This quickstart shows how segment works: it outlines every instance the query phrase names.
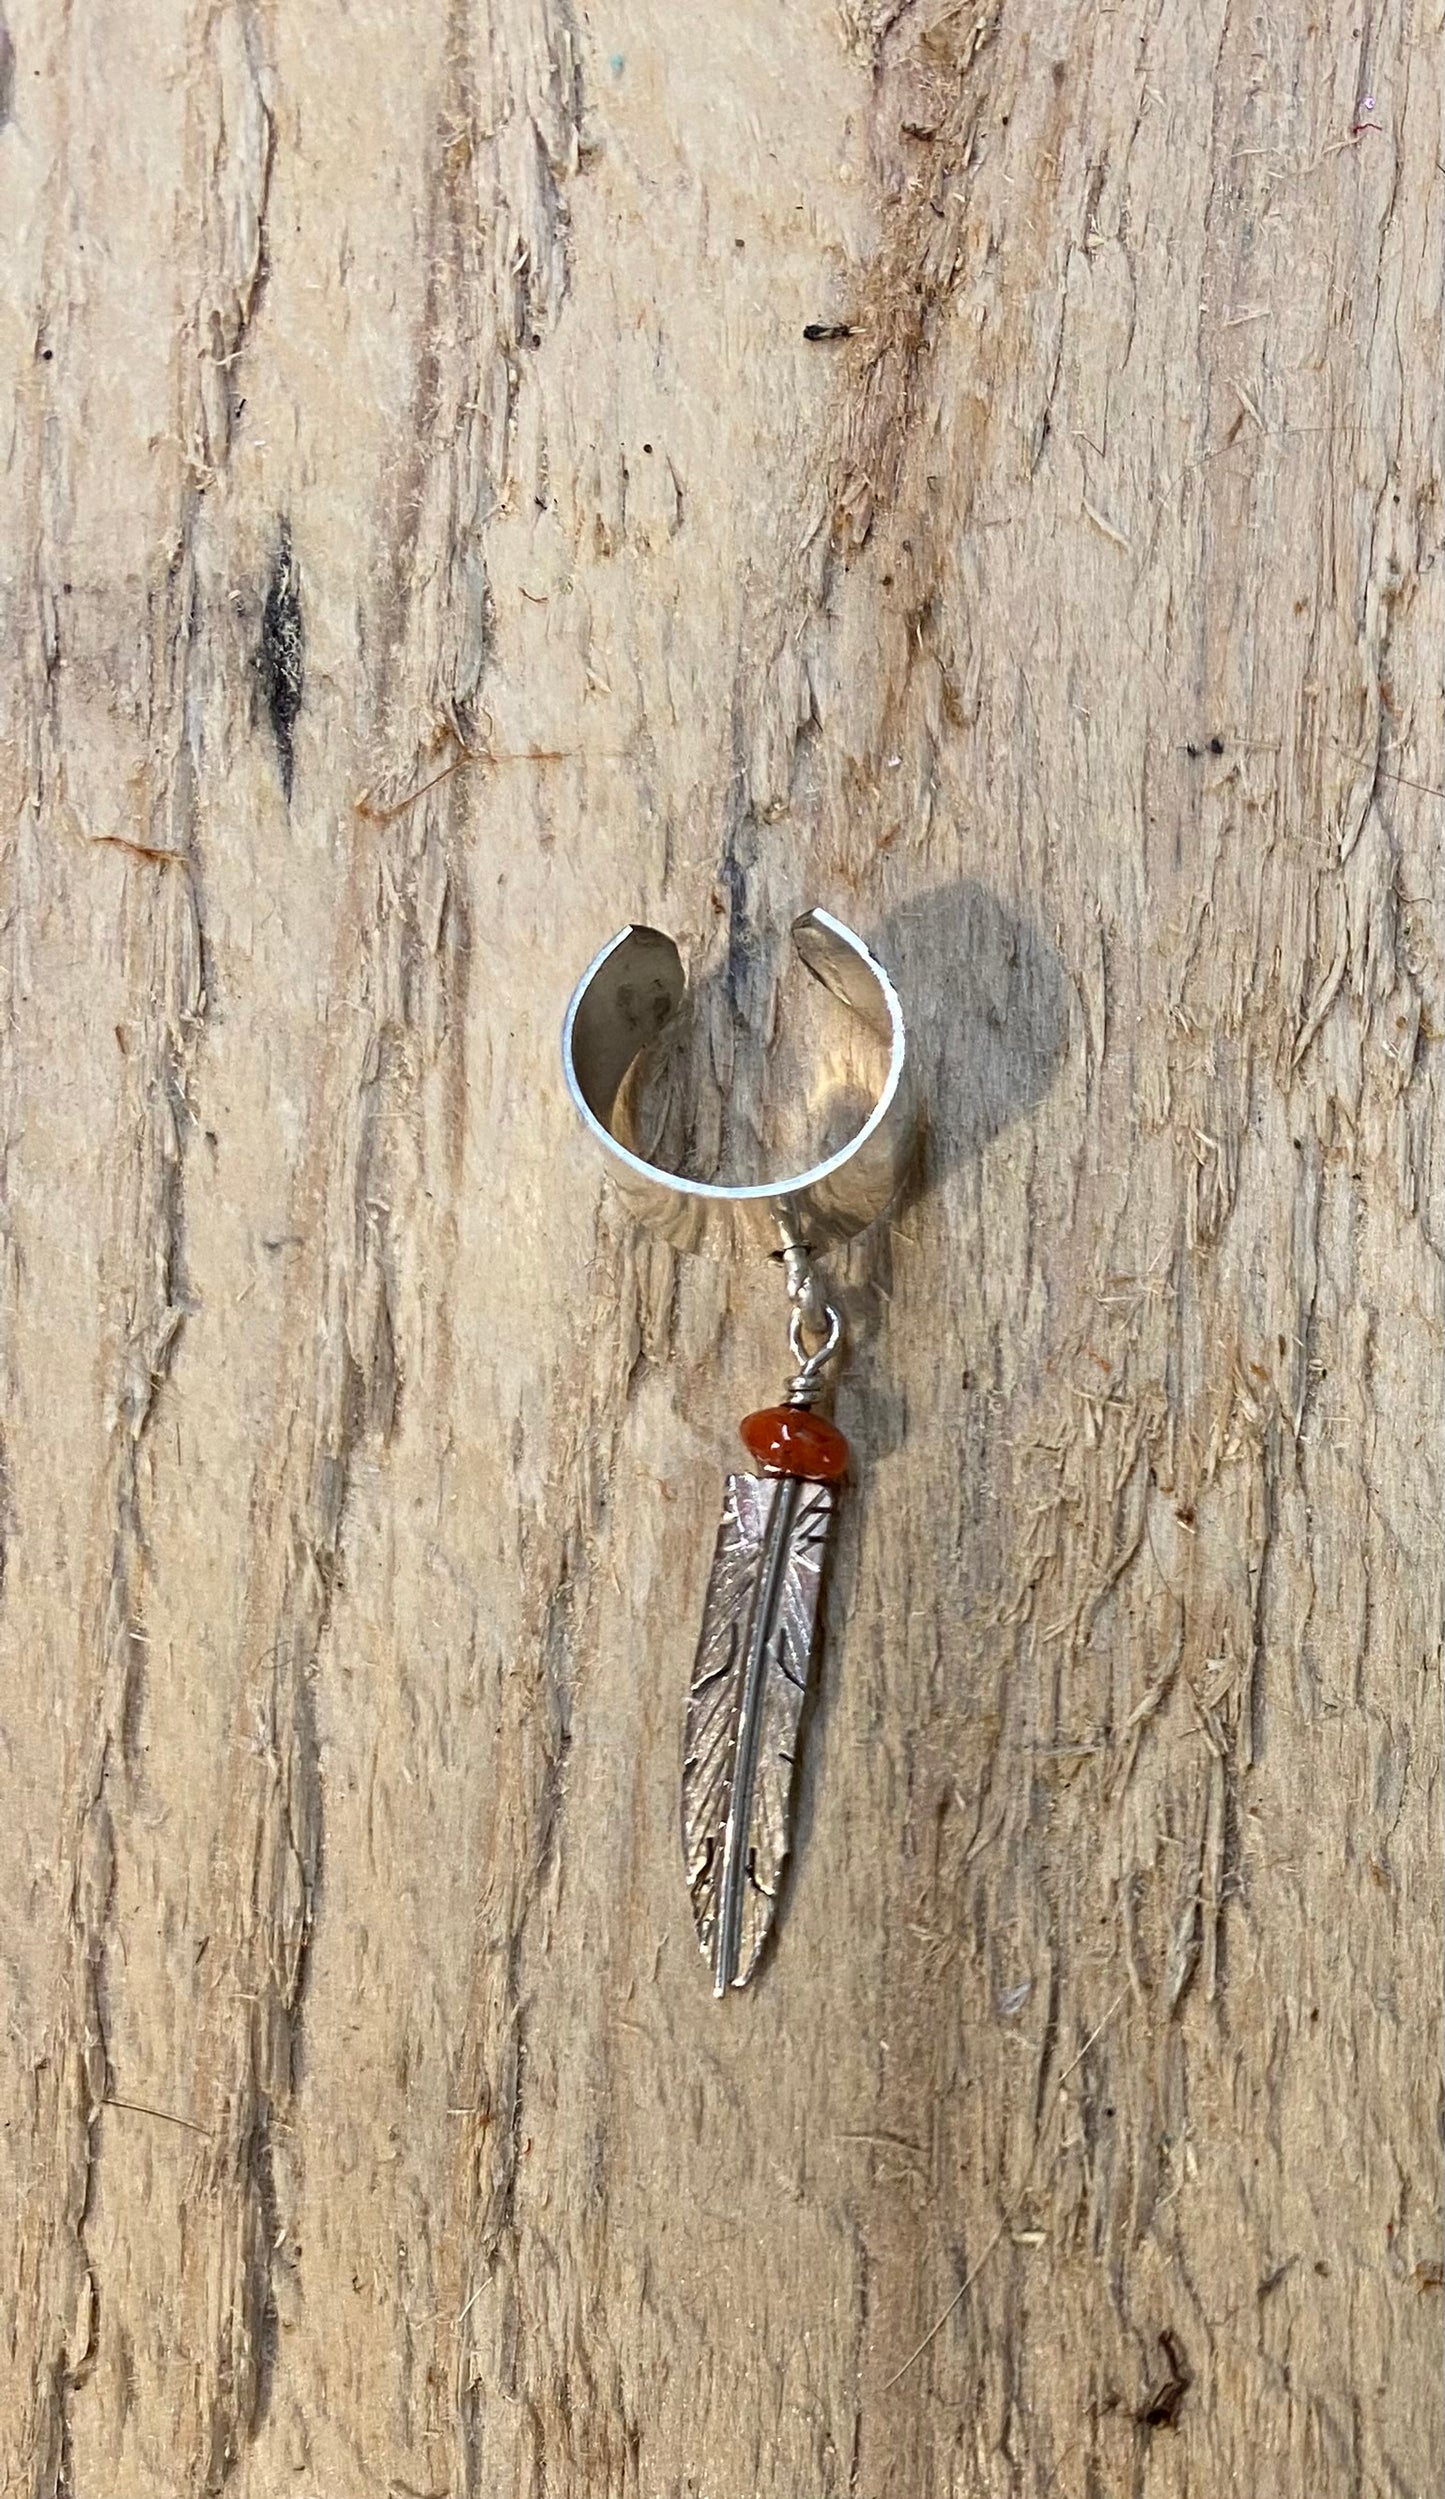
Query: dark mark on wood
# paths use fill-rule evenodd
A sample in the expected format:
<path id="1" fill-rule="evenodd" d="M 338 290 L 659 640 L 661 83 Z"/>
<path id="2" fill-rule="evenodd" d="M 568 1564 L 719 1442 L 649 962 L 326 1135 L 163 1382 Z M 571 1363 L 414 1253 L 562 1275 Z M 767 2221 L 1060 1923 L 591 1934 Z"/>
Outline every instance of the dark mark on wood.
<path id="1" fill-rule="evenodd" d="M 87 836 L 92 846 L 118 848 L 149 863 L 180 866 L 190 872 L 193 868 L 193 861 L 187 853 L 171 848 L 144 844 L 119 835 L 109 834 Z"/>
<path id="2" fill-rule="evenodd" d="M 304 631 L 297 570 L 288 520 L 281 520 L 276 557 L 263 608 L 257 667 L 276 746 L 284 796 L 290 803 L 294 773 L 293 726 L 301 708 L 304 679 Z"/>
<path id="3" fill-rule="evenodd" d="M 1175 2427 L 1183 2399 L 1193 2382 L 1193 2375 L 1176 2337 L 1166 2329 L 1158 2338 L 1169 2372 L 1134 2414 L 1136 2423 L 1143 2428 Z"/>

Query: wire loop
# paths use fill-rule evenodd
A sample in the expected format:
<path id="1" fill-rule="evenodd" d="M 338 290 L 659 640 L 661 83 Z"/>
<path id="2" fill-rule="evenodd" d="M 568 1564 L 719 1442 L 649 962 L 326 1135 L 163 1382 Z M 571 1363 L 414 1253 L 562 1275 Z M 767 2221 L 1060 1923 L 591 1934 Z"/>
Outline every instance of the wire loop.
<path id="1" fill-rule="evenodd" d="M 824 1301 L 825 1329 L 822 1343 L 810 1354 L 806 1351 L 806 1323 L 802 1309 L 796 1306 L 791 1313 L 789 1327 L 789 1347 L 799 1370 L 788 1385 L 787 1402 L 791 1405 L 810 1406 L 819 1391 L 826 1368 L 836 1357 L 843 1343 L 844 1330 L 841 1314 L 832 1302 Z"/>

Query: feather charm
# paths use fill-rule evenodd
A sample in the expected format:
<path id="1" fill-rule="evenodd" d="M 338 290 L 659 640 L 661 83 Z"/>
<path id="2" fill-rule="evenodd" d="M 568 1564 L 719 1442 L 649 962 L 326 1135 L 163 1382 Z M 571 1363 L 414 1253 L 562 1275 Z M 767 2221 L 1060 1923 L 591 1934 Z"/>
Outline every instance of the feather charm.
<path id="1" fill-rule="evenodd" d="M 715 1993 L 748 1983 L 770 1929 L 789 1842 L 791 1796 L 798 1728 L 808 1680 L 827 1547 L 837 1504 L 837 1484 L 790 1473 L 761 1475 L 729 1474 L 688 1703 L 682 1794 L 682 1836 L 689 1888 L 699 1941 L 712 1969 Z"/>

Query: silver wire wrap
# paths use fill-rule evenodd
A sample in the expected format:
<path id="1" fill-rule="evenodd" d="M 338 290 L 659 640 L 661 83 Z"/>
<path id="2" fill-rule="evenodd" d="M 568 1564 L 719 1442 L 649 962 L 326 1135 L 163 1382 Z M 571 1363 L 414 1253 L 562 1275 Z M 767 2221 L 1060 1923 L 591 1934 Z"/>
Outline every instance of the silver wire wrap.
<path id="1" fill-rule="evenodd" d="M 830 1307 L 822 1280 L 812 1262 L 812 1254 L 806 1243 L 790 1239 L 781 1253 L 788 1300 L 810 1334 L 820 1336 L 827 1332 Z"/>
<path id="2" fill-rule="evenodd" d="M 785 1282 L 791 1307 L 788 1336 L 790 1351 L 798 1369 L 788 1385 L 785 1402 L 791 1406 L 810 1408 L 822 1385 L 824 1373 L 841 1349 L 845 1332 L 840 1311 L 829 1298 L 806 1242 L 789 1241 L 782 1252 Z M 810 1354 L 806 1348 L 809 1336 L 823 1339 Z"/>

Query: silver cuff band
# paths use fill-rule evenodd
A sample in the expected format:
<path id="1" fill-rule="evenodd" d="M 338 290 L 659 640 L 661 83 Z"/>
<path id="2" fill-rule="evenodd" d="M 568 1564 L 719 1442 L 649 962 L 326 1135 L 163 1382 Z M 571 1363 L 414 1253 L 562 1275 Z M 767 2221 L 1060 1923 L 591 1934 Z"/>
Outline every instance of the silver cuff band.
<path id="1" fill-rule="evenodd" d="M 676 1247 L 716 1255 L 796 1243 L 817 1249 L 848 1239 L 883 1212 L 897 1191 L 911 1152 L 913 1134 L 902 1010 L 889 976 L 857 934 L 826 912 L 814 908 L 793 922 L 793 944 L 806 968 L 889 1047 L 887 1078 L 866 1120 L 845 1147 L 795 1176 L 749 1186 L 718 1186 L 682 1177 L 645 1161 L 612 1125 L 623 1080 L 640 1052 L 656 1039 L 683 999 L 686 983 L 678 948 L 667 935 L 642 925 L 624 929 L 602 950 L 576 987 L 565 1020 L 562 1047 L 567 1087 L 584 1124 L 604 1151 L 628 1211 Z"/>

